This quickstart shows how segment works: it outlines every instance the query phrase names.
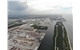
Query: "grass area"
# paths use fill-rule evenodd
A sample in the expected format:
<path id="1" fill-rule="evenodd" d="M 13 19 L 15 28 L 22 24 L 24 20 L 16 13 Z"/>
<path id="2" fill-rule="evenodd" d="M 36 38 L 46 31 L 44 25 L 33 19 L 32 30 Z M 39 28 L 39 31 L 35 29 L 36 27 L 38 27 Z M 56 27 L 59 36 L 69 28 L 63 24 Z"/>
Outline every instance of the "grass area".
<path id="1" fill-rule="evenodd" d="M 55 50 L 55 43 L 56 31 L 56 24 L 54 27 L 54 31 L 53 42 L 53 46 L 52 50 Z"/>
<path id="2" fill-rule="evenodd" d="M 40 26 L 33 24 L 35 25 L 30 26 L 33 27 L 36 29 L 47 30 L 49 28 L 46 26 Z"/>
<path id="3" fill-rule="evenodd" d="M 63 48 L 66 50 L 72 50 L 70 49 L 69 41 L 68 41 L 68 35 L 67 35 L 67 32 L 64 26 L 61 22 L 61 25 L 60 26 L 58 22 L 56 23 L 56 25 L 54 26 L 54 35 L 53 35 L 53 49 L 52 50 L 55 50 L 55 43 L 56 43 L 56 47 L 59 47 L 59 50 L 63 50 Z M 63 37 L 63 30 L 62 30 L 62 25 L 64 27 L 64 37 Z M 58 35 L 57 38 L 56 38 L 56 36 L 58 31 Z M 63 42 L 64 42 L 65 46 L 63 45 Z M 56 28 L 56 25 L 59 26 Z M 58 39 L 55 41 L 55 38 Z M 64 47 L 63 47 L 64 46 Z"/>
<path id="4" fill-rule="evenodd" d="M 68 36 L 65 28 L 64 27 L 64 31 L 65 35 L 64 33 L 65 36 L 64 36 L 65 48 L 66 50 L 70 50 L 70 44 L 69 46 Z"/>
<path id="5" fill-rule="evenodd" d="M 18 23 L 20 24 L 15 24 L 8 26 L 8 29 L 18 26 L 23 25 L 23 23 Z"/>

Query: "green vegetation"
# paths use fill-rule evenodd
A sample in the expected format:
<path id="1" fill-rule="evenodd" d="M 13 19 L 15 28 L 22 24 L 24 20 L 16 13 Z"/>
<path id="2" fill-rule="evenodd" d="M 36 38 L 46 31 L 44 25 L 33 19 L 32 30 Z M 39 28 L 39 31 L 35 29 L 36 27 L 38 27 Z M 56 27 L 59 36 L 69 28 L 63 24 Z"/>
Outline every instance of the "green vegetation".
<path id="1" fill-rule="evenodd" d="M 39 26 L 35 24 L 30 27 L 35 27 L 33 28 L 38 29 L 47 30 L 49 28 L 46 26 Z"/>
<path id="2" fill-rule="evenodd" d="M 54 31 L 53 40 L 53 49 L 51 50 L 55 50 L 55 46 L 56 46 L 56 50 L 58 46 L 58 48 L 60 50 L 64 50 L 65 49 L 66 50 L 71 50 L 68 37 L 66 30 L 63 24 L 62 23 L 61 21 L 61 23 L 59 22 L 58 21 L 54 27 Z M 64 38 L 63 35 L 63 31 L 64 29 Z M 62 30 L 62 26 L 64 27 Z M 57 28 L 56 26 L 57 24 Z M 64 41 L 64 45 L 63 43 Z M 57 34 L 58 34 L 58 35 L 57 36 Z M 55 41 L 55 39 L 56 39 L 56 40 Z M 57 45 L 55 45 L 55 44 L 56 44 Z M 63 48 L 64 48 L 64 49 L 63 49 Z"/>
<path id="3" fill-rule="evenodd" d="M 23 24 L 25 24 L 20 20 L 16 20 L 18 21 L 12 21 L 8 22 L 8 29 L 13 28 L 11 27 L 19 26 Z"/>
<path id="4" fill-rule="evenodd" d="M 20 23 L 16 24 L 8 25 L 8 29 L 13 28 L 13 27 L 23 25 L 23 23 Z"/>
<path id="5" fill-rule="evenodd" d="M 67 35 L 68 37 L 65 27 L 64 30 L 64 34 L 65 32 L 64 36 L 65 48 L 66 50 L 70 50 L 70 47 L 68 39 Z"/>
<path id="6" fill-rule="evenodd" d="M 53 42 L 53 46 L 52 50 L 55 50 L 55 43 L 56 31 L 56 24 L 54 27 L 54 31 Z"/>
<path id="7" fill-rule="evenodd" d="M 59 50 L 63 50 L 63 38 L 62 29 L 62 25 L 58 25 L 60 24 L 62 24 L 57 22 L 54 28 L 56 28 L 54 30 L 53 43 L 53 50 L 55 50 L 55 46 L 56 48 L 57 50 L 57 46 Z M 55 44 L 56 44 L 57 45 L 55 45 Z"/>

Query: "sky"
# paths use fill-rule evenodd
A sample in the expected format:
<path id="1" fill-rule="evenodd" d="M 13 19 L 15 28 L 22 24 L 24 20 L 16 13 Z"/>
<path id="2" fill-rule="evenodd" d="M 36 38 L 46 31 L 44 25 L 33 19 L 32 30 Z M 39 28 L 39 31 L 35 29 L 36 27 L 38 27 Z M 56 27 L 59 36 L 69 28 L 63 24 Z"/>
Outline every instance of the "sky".
<path id="1" fill-rule="evenodd" d="M 42 14 L 40 15 L 45 14 L 72 14 L 72 0 L 8 0 L 8 14 L 11 15 L 19 15 L 32 14 Z"/>

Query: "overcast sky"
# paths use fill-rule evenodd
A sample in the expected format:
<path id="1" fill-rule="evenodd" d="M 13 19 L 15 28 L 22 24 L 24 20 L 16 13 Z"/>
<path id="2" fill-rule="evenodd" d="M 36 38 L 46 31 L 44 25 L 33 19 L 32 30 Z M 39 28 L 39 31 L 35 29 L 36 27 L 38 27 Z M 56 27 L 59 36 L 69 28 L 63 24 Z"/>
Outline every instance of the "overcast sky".
<path id="1" fill-rule="evenodd" d="M 71 14 L 72 12 L 72 0 L 8 0 L 8 14 L 11 15 L 15 15 L 24 14 L 22 15 L 27 14 Z"/>

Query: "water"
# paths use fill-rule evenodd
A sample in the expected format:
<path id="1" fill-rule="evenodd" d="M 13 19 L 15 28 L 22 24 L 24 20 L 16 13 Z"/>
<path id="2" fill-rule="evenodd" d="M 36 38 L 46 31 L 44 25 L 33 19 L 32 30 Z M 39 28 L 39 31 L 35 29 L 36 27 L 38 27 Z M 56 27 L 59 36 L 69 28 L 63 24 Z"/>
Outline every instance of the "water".
<path id="1" fill-rule="evenodd" d="M 54 29 L 54 25 L 57 23 L 55 22 L 51 22 L 51 25 L 49 25 L 48 30 L 45 31 L 41 31 L 46 33 L 46 34 L 38 50 L 52 50 L 53 46 L 53 41 Z M 66 20 L 66 22 L 63 22 L 64 25 L 69 36 L 72 48 L 73 48 L 73 24 L 72 15 L 63 15 L 63 18 L 67 19 Z"/>
<path id="2" fill-rule="evenodd" d="M 47 30 L 43 30 L 42 32 L 46 33 L 46 34 L 39 48 L 37 49 L 40 50 L 52 50 L 53 46 L 53 41 L 54 29 L 54 25 L 57 23 L 54 21 L 52 22 L 51 23 L 48 28 Z M 72 15 L 63 15 L 63 18 L 67 19 L 66 20 L 66 22 L 63 22 L 64 25 L 69 36 L 72 48 L 73 48 L 73 24 Z M 46 21 L 47 21 L 47 20 L 46 19 Z"/>
<path id="3" fill-rule="evenodd" d="M 54 32 L 53 34 L 54 30 L 54 26 L 56 23 L 57 22 L 52 22 L 52 25 L 51 23 L 46 31 L 45 30 L 41 31 L 46 33 L 46 34 L 38 50 L 52 50 L 53 46 L 53 38 Z"/>
<path id="4" fill-rule="evenodd" d="M 63 15 L 63 16 L 67 21 L 62 23 L 64 24 L 64 25 L 69 36 L 72 48 L 73 48 L 73 19 L 72 15 Z"/>

